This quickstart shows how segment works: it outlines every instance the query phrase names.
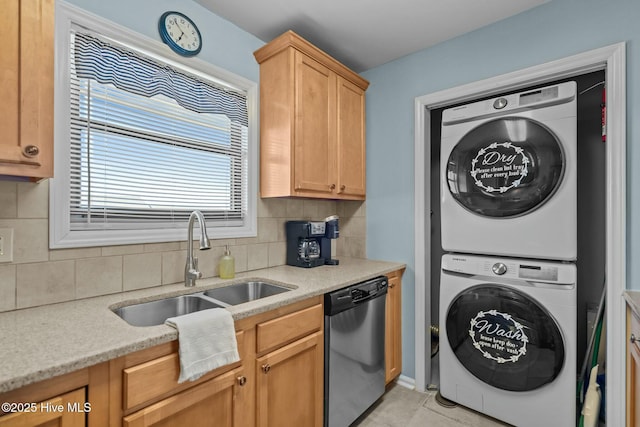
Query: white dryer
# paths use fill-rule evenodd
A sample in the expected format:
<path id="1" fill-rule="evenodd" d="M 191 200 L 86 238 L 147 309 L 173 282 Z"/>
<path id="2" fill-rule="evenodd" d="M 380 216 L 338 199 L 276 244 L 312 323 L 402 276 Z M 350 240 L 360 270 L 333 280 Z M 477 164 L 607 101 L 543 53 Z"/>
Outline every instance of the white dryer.
<path id="1" fill-rule="evenodd" d="M 577 160 L 576 83 L 572 81 L 548 87 L 477 102 L 445 110 L 442 117 L 441 152 L 441 203 L 442 247 L 446 251 L 545 259 L 575 260 L 577 255 Z"/>
<path id="2" fill-rule="evenodd" d="M 534 261 L 520 259 L 451 254 L 445 254 L 442 259 L 442 269 L 440 295 L 440 392 L 443 397 L 475 410 L 519 427 L 556 426 L 571 427 L 576 425 L 576 378 L 577 312 L 576 267 L 569 263 Z"/>

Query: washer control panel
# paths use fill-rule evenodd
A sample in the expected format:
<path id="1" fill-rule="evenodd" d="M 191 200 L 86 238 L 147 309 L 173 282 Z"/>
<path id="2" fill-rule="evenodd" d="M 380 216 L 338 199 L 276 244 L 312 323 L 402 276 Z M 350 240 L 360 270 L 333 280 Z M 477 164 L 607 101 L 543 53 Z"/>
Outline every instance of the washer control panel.
<path id="1" fill-rule="evenodd" d="M 442 271 L 476 276 L 495 277 L 500 277 L 504 279 L 515 279 L 528 281 L 565 284 L 574 284 L 576 279 L 576 269 L 575 264 L 549 261 L 491 257 L 461 254 L 445 254 L 442 258 Z"/>

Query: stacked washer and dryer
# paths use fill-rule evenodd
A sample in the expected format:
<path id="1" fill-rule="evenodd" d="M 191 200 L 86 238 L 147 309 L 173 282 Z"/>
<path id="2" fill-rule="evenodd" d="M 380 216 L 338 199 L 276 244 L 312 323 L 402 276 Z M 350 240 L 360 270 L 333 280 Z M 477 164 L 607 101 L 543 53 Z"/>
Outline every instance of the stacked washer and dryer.
<path id="1" fill-rule="evenodd" d="M 516 426 L 576 426 L 577 290 L 575 262 L 577 255 L 577 106 L 575 81 L 455 107 L 443 112 L 441 144 L 441 216 L 442 256 L 439 310 L 440 336 L 440 394 L 447 399 Z"/>

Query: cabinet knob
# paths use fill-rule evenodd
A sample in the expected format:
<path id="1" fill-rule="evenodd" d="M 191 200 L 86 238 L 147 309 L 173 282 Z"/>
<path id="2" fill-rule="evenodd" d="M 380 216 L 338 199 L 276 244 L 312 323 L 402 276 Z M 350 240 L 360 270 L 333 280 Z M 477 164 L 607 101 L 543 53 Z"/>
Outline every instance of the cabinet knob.
<path id="1" fill-rule="evenodd" d="M 39 153 L 39 147 L 38 147 L 34 145 L 26 145 L 23 150 L 23 154 L 28 157 L 34 157 L 38 155 Z"/>
<path id="2" fill-rule="evenodd" d="M 248 379 L 244 376 L 239 376 L 237 379 L 239 386 L 244 386 L 246 384 L 247 380 Z"/>
<path id="3" fill-rule="evenodd" d="M 635 344 L 638 340 L 635 336 L 636 335 L 632 334 L 631 335 L 629 340 L 631 344 Z"/>
<path id="4" fill-rule="evenodd" d="M 390 288 L 394 288 L 395 286 L 395 284 L 389 284 L 388 287 Z"/>
<path id="5" fill-rule="evenodd" d="M 264 364 L 263 366 L 262 364 L 262 369 L 265 374 L 269 372 L 271 368 L 272 367 L 268 364 Z"/>
<path id="6" fill-rule="evenodd" d="M 347 188 L 346 187 L 345 185 L 341 185 L 340 188 L 341 191 L 343 191 Z"/>
<path id="7" fill-rule="evenodd" d="M 334 184 L 330 184 L 329 187 L 332 191 L 333 190 L 336 188 L 336 185 Z"/>

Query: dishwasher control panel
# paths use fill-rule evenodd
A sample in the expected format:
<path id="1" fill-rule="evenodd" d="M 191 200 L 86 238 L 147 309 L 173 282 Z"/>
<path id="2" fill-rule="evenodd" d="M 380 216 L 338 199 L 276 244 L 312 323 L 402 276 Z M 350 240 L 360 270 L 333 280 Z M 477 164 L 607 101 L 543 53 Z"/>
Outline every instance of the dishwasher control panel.
<path id="1" fill-rule="evenodd" d="M 388 286 L 388 279 L 384 275 L 376 278 L 325 294 L 325 315 L 331 315 L 340 312 L 376 297 L 386 294 Z"/>

